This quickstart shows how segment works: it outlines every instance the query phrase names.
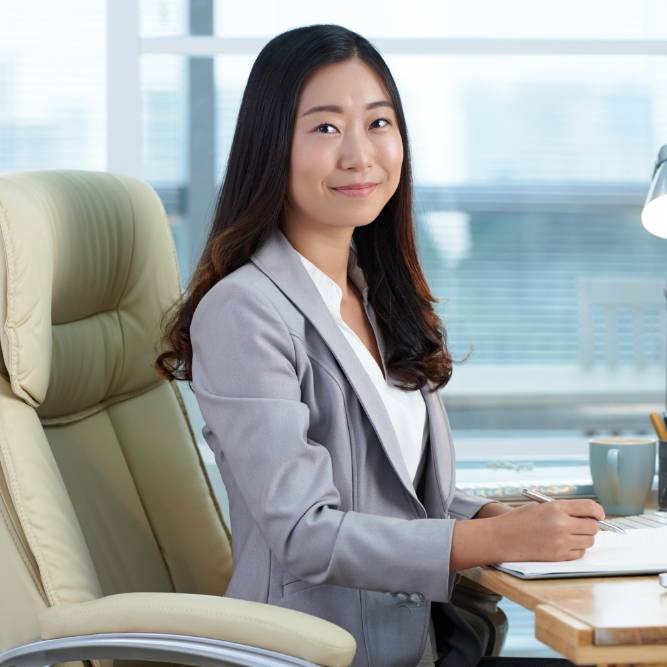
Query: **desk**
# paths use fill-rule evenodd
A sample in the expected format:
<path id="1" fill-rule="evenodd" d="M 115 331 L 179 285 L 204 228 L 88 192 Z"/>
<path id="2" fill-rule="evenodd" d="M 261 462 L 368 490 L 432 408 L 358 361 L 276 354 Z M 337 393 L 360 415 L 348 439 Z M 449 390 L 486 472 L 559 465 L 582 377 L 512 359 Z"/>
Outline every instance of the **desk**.
<path id="1" fill-rule="evenodd" d="M 536 638 L 551 647 L 576 664 L 589 665 L 649 665 L 667 667 L 667 590 L 659 585 L 657 576 L 600 577 L 594 578 L 524 580 L 488 567 L 475 567 L 460 572 L 460 574 L 534 612 Z"/>

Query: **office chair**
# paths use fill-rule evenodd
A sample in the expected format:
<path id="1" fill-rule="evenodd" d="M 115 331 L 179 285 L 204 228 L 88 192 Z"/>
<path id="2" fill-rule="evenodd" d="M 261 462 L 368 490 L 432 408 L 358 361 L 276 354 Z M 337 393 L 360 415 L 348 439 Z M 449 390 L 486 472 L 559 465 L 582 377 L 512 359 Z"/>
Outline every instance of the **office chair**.
<path id="1" fill-rule="evenodd" d="M 102 659 L 210 665 L 212 661 L 251 665 L 350 665 L 356 648 L 352 634 L 328 621 L 293 610 L 223 596 L 231 574 L 231 539 L 207 477 L 176 385 L 158 377 L 152 363 L 159 352 L 161 314 L 177 299 L 180 289 L 176 259 L 164 210 L 153 189 L 138 180 L 104 173 L 69 171 L 44 171 L 0 176 L 0 284 L 0 338 L 3 366 L 0 370 L 0 511 L 0 595 L 3 618 L 0 627 L 1 665 L 40 665 L 63 661 L 89 661 L 99 667 Z"/>
<path id="2" fill-rule="evenodd" d="M 344 667 L 351 663 L 357 647 L 352 634 L 332 623 L 300 611 L 223 596 L 232 572 L 231 538 L 206 473 L 177 384 L 160 378 L 152 365 L 160 350 L 160 319 L 181 294 L 176 257 L 164 208 L 152 188 L 138 179 L 108 173 L 65 170 L 0 174 L 0 555 L 0 667 L 28 667 L 66 663 L 74 667 L 111 667 L 115 659 L 127 667 L 146 667 L 159 664 Z"/>

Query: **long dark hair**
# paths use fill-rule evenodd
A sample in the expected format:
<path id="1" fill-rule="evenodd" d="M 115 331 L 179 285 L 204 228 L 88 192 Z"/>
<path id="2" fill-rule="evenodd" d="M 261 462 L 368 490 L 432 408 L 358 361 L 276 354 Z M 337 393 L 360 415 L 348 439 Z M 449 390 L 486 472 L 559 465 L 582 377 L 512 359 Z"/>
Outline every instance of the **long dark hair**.
<path id="1" fill-rule="evenodd" d="M 369 286 L 368 298 L 375 312 L 385 343 L 387 369 L 403 389 L 417 389 L 432 381 L 437 389 L 448 383 L 452 373 L 452 359 L 446 347 L 446 332 L 432 305 L 437 301 L 431 293 L 421 269 L 416 250 L 412 206 L 412 174 L 408 138 L 401 100 L 393 78 L 382 56 L 364 37 L 339 25 L 319 24 L 296 28 L 278 35 L 266 44 L 253 64 L 243 95 L 226 170 L 208 239 L 185 294 L 165 315 L 167 322 L 164 332 L 165 351 L 157 358 L 155 365 L 161 375 L 170 379 L 191 380 L 192 349 L 189 332 L 192 316 L 200 300 L 215 283 L 248 261 L 250 256 L 281 222 L 287 193 L 292 137 L 300 91 L 306 79 L 320 67 L 357 57 L 379 74 L 393 103 L 403 144 L 404 155 L 399 186 L 373 223 L 355 228 L 353 235 L 359 262 Z"/>

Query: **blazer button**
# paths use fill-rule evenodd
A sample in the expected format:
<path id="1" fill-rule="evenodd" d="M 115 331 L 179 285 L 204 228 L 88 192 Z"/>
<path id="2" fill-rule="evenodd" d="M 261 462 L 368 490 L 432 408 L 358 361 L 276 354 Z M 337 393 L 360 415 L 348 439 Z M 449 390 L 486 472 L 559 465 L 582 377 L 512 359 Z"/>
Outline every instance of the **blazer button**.
<path id="1" fill-rule="evenodd" d="M 422 606 L 422 604 L 424 600 L 424 596 L 420 593 L 411 593 L 409 597 L 410 601 L 412 601 L 417 606 Z"/>

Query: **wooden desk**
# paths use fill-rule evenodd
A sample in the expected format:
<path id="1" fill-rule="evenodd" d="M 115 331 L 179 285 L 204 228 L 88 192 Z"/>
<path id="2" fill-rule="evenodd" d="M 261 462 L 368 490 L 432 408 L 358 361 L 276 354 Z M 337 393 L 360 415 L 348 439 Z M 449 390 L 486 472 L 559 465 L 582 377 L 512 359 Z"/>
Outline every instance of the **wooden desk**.
<path id="1" fill-rule="evenodd" d="M 536 638 L 554 649 L 576 664 L 585 665 L 649 665 L 667 667 L 667 590 L 659 585 L 657 576 L 602 577 L 596 578 L 524 580 L 488 567 L 477 567 L 462 571 L 462 575 L 534 612 Z"/>

